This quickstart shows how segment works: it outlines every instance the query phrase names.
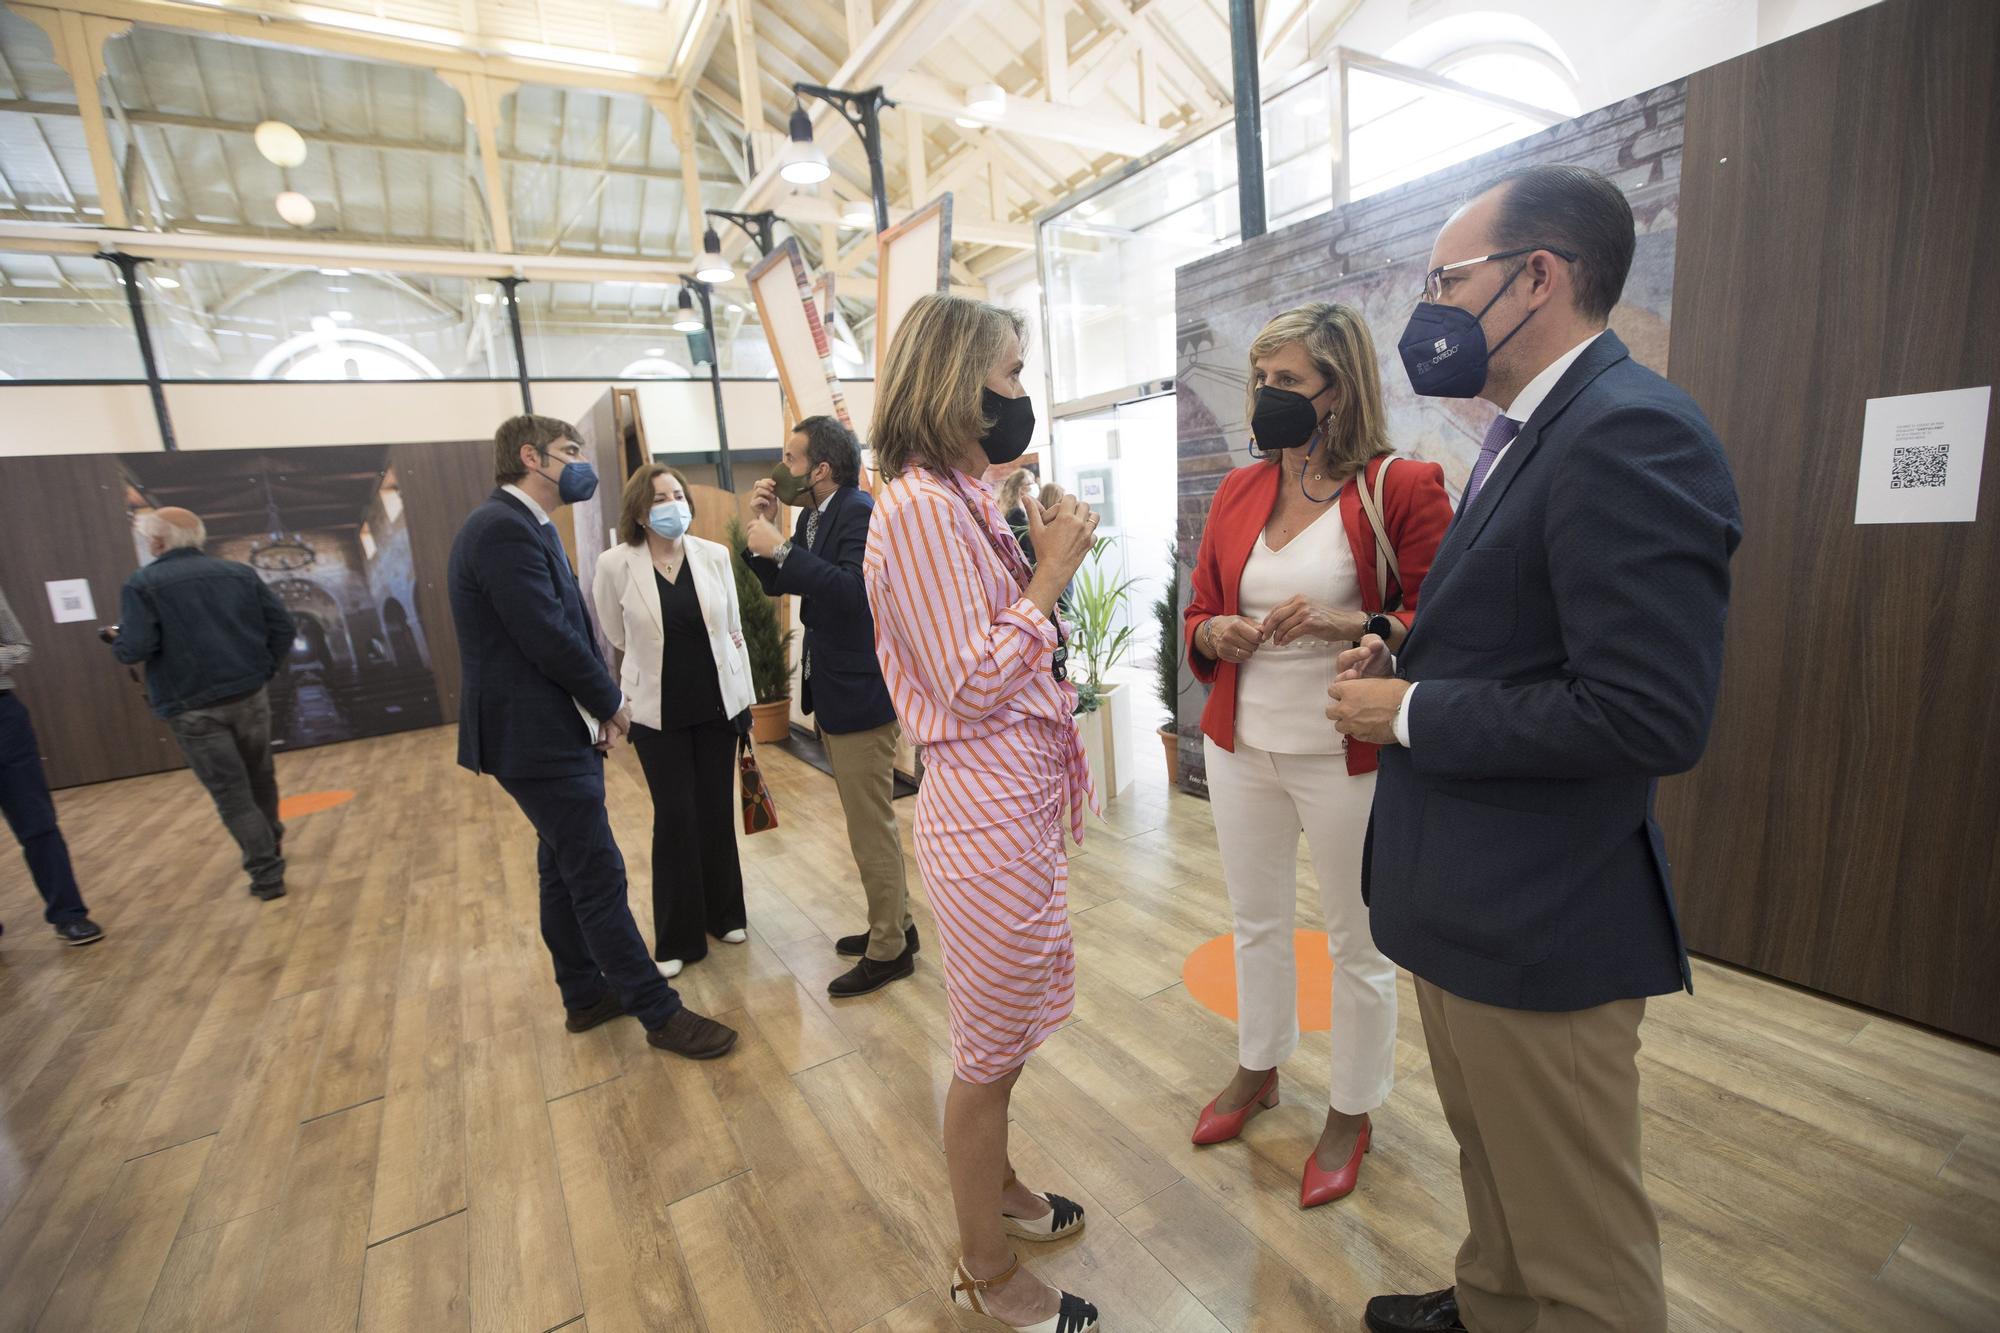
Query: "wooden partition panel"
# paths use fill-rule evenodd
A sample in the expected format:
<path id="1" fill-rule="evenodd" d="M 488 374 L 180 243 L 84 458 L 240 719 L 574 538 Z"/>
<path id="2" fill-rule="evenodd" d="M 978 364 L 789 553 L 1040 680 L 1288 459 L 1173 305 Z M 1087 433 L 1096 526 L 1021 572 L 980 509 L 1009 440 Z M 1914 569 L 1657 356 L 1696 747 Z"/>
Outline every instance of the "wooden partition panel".
<path id="1" fill-rule="evenodd" d="M 135 547 L 125 513 L 115 456 L 95 455 L 12 458 L 0 462 L 0 584 L 33 646 L 31 662 L 14 673 L 15 688 L 32 715 L 50 785 L 62 787 L 177 768 L 184 763 L 168 729 L 152 717 L 142 685 L 96 636 L 96 627 L 119 622 L 119 591 L 136 566 Z M 45 590 L 46 581 L 87 578 L 98 615 L 91 621 L 55 624 Z"/>
<path id="2" fill-rule="evenodd" d="M 1983 0 L 1888 2 L 1694 76 L 1689 81 L 1670 372 L 1706 409 L 1729 452 L 1742 497 L 1747 537 L 1737 557 L 1720 714 L 1707 755 L 1695 773 L 1664 784 L 1660 798 L 1691 948 L 1986 1042 L 2000 1042 L 2000 652 L 2000 528 L 1991 422 L 1979 522 L 1865 527 L 1853 523 L 1867 398 L 1991 384 L 2000 377 L 2000 153 L 2000 7 Z"/>

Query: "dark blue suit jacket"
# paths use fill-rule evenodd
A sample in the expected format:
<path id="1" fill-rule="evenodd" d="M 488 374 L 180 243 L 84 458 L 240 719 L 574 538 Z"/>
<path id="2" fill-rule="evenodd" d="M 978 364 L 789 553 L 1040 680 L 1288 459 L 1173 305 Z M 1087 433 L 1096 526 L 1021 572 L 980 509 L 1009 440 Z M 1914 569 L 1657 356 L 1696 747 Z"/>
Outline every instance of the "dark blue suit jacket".
<path id="1" fill-rule="evenodd" d="M 810 510 L 801 509 L 791 550 L 782 568 L 773 560 L 744 553 L 743 558 L 769 595 L 800 595 L 805 651 L 810 657 L 813 674 L 803 687 L 802 710 L 815 715 L 825 732 L 839 735 L 874 729 L 895 720 L 895 712 L 880 670 L 862 569 L 874 499 L 856 486 L 837 489 L 820 521 L 816 542 L 809 548 L 805 537 Z"/>
<path id="2" fill-rule="evenodd" d="M 1742 533 L 1735 487 L 1720 444 L 1697 405 L 1679 388 L 1632 360 L 1616 336 L 1606 331 L 1564 373 L 1440 547 L 1396 669 L 1418 685 L 1410 705 L 1410 748 L 1384 747 L 1362 872 L 1375 941 L 1390 958 L 1452 994 L 1489 1005 L 1560 1012 L 1675 990 L 1690 983 L 1660 830 L 1651 813 L 1657 778 L 1690 769 L 1702 754 L 1718 689 L 1731 557 Z"/>
<path id="3" fill-rule="evenodd" d="M 559 548 L 524 504 L 499 488 L 465 520 L 448 561 L 450 600 L 462 659 L 459 764 L 471 770 L 508 778 L 549 778 L 591 773 L 601 763 L 575 705 L 579 702 L 600 720 L 612 717 L 622 704 L 622 692 L 602 661 L 578 584 Z"/>

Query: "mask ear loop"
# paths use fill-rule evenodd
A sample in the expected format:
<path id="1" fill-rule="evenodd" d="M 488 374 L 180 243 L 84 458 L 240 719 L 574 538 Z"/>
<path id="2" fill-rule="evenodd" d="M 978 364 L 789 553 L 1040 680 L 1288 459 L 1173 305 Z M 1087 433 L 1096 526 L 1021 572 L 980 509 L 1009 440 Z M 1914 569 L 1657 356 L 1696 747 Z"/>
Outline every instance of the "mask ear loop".
<path id="1" fill-rule="evenodd" d="M 1327 428 L 1332 419 L 1333 413 L 1331 409 L 1316 427 L 1307 444 L 1306 461 L 1309 465 L 1313 454 L 1325 440 Z M 1345 484 L 1340 482 L 1330 495 L 1322 499 L 1311 495 L 1306 483 L 1306 467 L 1302 466 L 1299 478 L 1301 493 L 1311 503 L 1317 505 L 1329 503 L 1338 498 Z M 1330 383 L 1327 388 L 1334 387 Z"/>

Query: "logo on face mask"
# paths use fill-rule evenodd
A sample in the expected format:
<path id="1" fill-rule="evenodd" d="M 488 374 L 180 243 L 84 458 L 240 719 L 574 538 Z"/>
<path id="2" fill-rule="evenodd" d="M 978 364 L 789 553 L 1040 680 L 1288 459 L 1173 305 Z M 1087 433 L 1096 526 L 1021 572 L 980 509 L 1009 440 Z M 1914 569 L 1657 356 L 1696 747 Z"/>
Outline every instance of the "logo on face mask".
<path id="1" fill-rule="evenodd" d="M 1445 338 L 1439 338 L 1434 345 L 1434 351 L 1441 356 L 1447 352 L 1449 344 L 1449 340 Z"/>

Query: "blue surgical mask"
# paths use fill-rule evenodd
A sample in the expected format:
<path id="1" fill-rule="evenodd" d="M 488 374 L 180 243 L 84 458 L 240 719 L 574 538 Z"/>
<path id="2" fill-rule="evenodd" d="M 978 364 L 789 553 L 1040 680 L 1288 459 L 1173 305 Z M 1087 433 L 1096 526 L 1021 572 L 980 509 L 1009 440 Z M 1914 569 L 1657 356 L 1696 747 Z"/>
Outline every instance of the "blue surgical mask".
<path id="1" fill-rule="evenodd" d="M 649 511 L 648 527 L 664 540 L 676 540 L 686 533 L 691 522 L 691 508 L 685 501 L 672 501 L 655 504 Z"/>
<path id="2" fill-rule="evenodd" d="M 562 469 L 558 478 L 558 492 L 560 501 L 564 504 L 574 504 L 589 500 L 594 494 L 598 485 L 598 477 L 593 464 L 583 461 L 568 462 Z"/>
<path id="3" fill-rule="evenodd" d="M 1491 355 L 1504 347 L 1532 316 L 1532 311 L 1489 351 L 1481 320 L 1526 268 L 1519 268 L 1476 315 L 1464 308 L 1425 301 L 1417 305 L 1397 346 L 1414 390 L 1418 395 L 1466 399 L 1477 396 L 1486 385 Z"/>

